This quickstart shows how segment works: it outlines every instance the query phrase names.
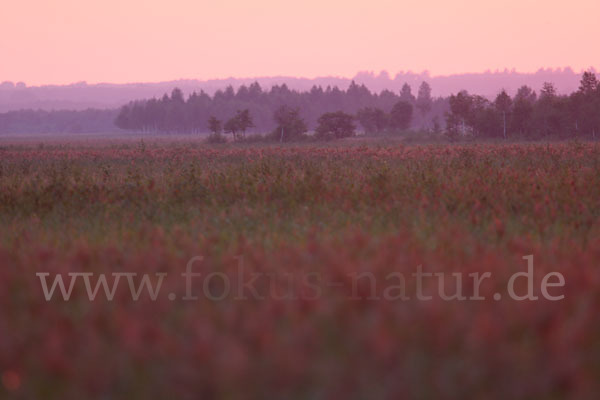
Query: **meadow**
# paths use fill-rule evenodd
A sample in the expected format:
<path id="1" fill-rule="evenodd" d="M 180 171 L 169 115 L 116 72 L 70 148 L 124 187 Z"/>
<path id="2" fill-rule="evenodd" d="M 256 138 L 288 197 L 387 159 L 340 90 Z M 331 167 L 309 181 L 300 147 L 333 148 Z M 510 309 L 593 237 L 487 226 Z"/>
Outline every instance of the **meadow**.
<path id="1" fill-rule="evenodd" d="M 600 390 L 600 148 L 596 143 L 447 144 L 407 145 L 397 142 L 349 140 L 321 145 L 207 145 L 191 139 L 148 139 L 140 140 L 0 141 L 0 397 L 80 399 L 220 398 L 357 399 L 387 398 L 594 399 Z M 56 295 L 47 302 L 36 273 L 65 274 L 70 272 L 166 274 L 158 298 L 142 294 L 135 302 L 123 283 L 111 302 L 101 294 L 89 301 L 84 285 L 75 285 L 68 302 Z M 480 287 L 485 300 L 418 300 L 409 281 L 406 299 L 385 297 L 390 272 L 410 276 L 420 266 L 430 272 L 468 274 L 487 271 L 494 275 Z M 493 293 L 503 292 L 512 273 L 525 270 L 527 256 L 533 254 L 537 295 L 544 274 L 558 270 L 565 278 L 561 301 L 494 299 Z M 204 275 L 219 272 L 218 279 L 194 278 L 195 301 L 183 299 L 188 289 L 181 274 L 194 256 L 204 257 L 194 268 Z M 230 287 L 242 286 L 253 296 L 222 295 Z M 239 272 L 260 277 L 245 287 Z M 473 295 L 473 285 L 464 280 L 464 292 Z M 433 280 L 423 290 L 435 293 Z M 318 287 L 306 277 L 318 277 Z"/>

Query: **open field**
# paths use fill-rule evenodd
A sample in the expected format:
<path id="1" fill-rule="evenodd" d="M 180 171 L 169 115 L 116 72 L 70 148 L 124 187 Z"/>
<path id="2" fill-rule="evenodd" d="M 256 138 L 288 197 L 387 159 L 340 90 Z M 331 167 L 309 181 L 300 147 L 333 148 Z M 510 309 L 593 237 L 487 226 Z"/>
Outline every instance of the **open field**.
<path id="1" fill-rule="evenodd" d="M 80 399 L 85 398 L 303 398 L 592 399 L 600 390 L 600 147 L 592 143 L 442 145 L 408 146 L 398 143 L 348 141 L 342 144 L 269 146 L 235 145 L 207 146 L 188 139 L 94 139 L 77 141 L 0 140 L 0 397 Z M 95 300 L 89 300 L 82 280 L 75 285 L 68 302 L 60 298 L 58 288 L 50 301 L 45 300 L 39 272 L 49 272 L 48 280 L 69 272 L 101 274 L 124 273 L 150 274 L 152 283 L 163 282 L 155 301 L 146 292 L 133 301 L 124 277 L 111 302 L 100 289 Z M 435 295 L 439 281 L 430 278 L 421 289 L 433 298 L 420 300 L 412 275 L 419 269 L 446 274 L 446 293 L 456 292 L 450 273 L 463 273 L 462 290 L 466 300 L 446 300 Z M 527 255 L 533 255 L 535 300 L 518 301 L 505 295 L 511 274 L 527 270 Z M 562 300 L 550 301 L 539 293 L 542 278 L 553 271 L 564 275 L 565 286 L 551 288 Z M 182 276 L 193 256 L 203 256 L 192 267 L 203 276 L 192 278 L 194 301 Z M 493 276 L 480 286 L 481 300 L 469 300 L 477 292 L 468 274 L 490 272 Z M 405 297 L 390 289 L 394 272 L 407 277 Z M 516 288 L 520 294 L 527 290 L 521 279 Z"/>

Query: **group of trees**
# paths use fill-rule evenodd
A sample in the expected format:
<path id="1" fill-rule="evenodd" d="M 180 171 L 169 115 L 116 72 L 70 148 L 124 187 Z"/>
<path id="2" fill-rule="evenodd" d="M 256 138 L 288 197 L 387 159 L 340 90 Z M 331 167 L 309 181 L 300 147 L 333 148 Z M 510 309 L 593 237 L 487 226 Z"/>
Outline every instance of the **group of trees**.
<path id="1" fill-rule="evenodd" d="M 299 109 L 290 107 L 283 105 L 278 108 L 274 113 L 273 118 L 277 125 L 277 126 L 271 134 L 271 137 L 275 139 L 279 138 L 279 142 L 297 140 L 307 132 L 308 128 L 304 120 L 301 118 Z"/>
<path id="2" fill-rule="evenodd" d="M 446 109 L 442 99 L 432 99 L 430 86 L 424 82 L 421 86 L 417 97 L 412 95 L 410 86 L 406 85 L 400 94 L 385 90 L 378 94 L 370 92 L 365 86 L 352 82 L 347 90 L 342 90 L 337 87 L 326 87 L 314 86 L 310 91 L 302 92 L 291 90 L 285 85 L 276 85 L 264 92 L 258 83 L 242 86 L 236 92 L 231 86 L 210 96 L 206 92 L 192 93 L 186 100 L 181 90 L 177 89 L 159 99 L 140 100 L 131 102 L 121 108 L 115 122 L 119 128 L 143 132 L 170 133 L 226 132 L 233 133 L 237 139 L 247 129 L 255 127 L 257 132 L 278 132 L 280 136 L 282 126 L 284 141 L 310 130 L 316 130 L 319 119 L 323 114 L 341 112 L 355 116 L 363 128 L 370 133 L 386 130 L 405 130 L 416 124 L 426 127 L 430 125 L 433 117 L 441 117 Z M 245 125 L 238 114 L 242 112 L 251 117 L 251 123 Z M 413 107 L 420 111 L 418 119 L 413 118 Z M 302 125 L 293 117 L 294 112 L 296 117 L 302 116 Z"/>
<path id="3" fill-rule="evenodd" d="M 589 136 L 595 139 L 600 130 L 600 85 L 594 73 L 589 71 L 583 73 L 579 89 L 570 95 L 558 95 L 553 84 L 547 82 L 543 86 L 538 96 L 534 90 L 527 86 L 522 86 L 512 98 L 503 89 L 492 102 L 482 96 L 471 95 L 464 90 L 449 97 L 450 110 L 446 117 L 446 131 L 449 137 L 453 139 L 463 135 L 471 135 L 477 137 L 528 138 Z"/>
<path id="4" fill-rule="evenodd" d="M 235 140 L 245 136 L 247 130 L 254 127 L 261 132 L 269 132 L 272 139 L 282 141 L 296 140 L 312 129 L 320 137 L 343 137 L 356 129 L 354 122 L 358 122 L 366 134 L 374 134 L 419 129 L 437 132 L 444 130 L 451 139 L 467 135 L 482 138 L 566 137 L 588 135 L 595 138 L 600 132 L 600 86 L 594 72 L 588 71 L 583 74 L 579 90 L 569 95 L 558 95 L 552 83 L 545 83 L 539 94 L 527 86 L 522 86 L 512 98 L 504 89 L 493 100 L 463 91 L 444 99 L 432 99 L 430 86 L 425 82 L 421 84 L 416 98 L 406 83 L 398 94 L 384 90 L 379 94 L 372 93 L 364 86 L 353 82 L 348 89 L 313 87 L 308 93 L 289 90 L 286 85 L 276 86 L 266 93 L 257 83 L 241 87 L 235 92 L 232 87 L 219 91 L 212 97 L 203 92 L 191 94 L 186 100 L 179 89 L 174 89 L 170 96 L 166 95 L 161 99 L 135 101 L 123 107 L 115 121 L 120 128 L 147 132 L 204 132 L 208 129 L 217 134 L 223 132 L 232 134 Z"/>
<path id="5" fill-rule="evenodd" d="M 379 108 L 366 107 L 359 110 L 353 115 L 340 111 L 323 113 L 318 119 L 314 137 L 322 139 L 338 139 L 354 135 L 356 128 L 355 119 L 361 124 L 367 134 L 376 134 L 391 130 L 396 131 L 406 130 L 411 123 L 413 111 L 412 105 L 404 100 L 400 100 L 393 106 L 391 112 L 387 113 Z M 276 109 L 273 114 L 273 120 L 278 126 L 266 137 L 273 140 L 283 142 L 298 140 L 303 137 L 308 130 L 305 120 L 301 117 L 299 109 L 283 105 Z M 207 126 L 215 138 L 223 132 L 233 134 L 234 141 L 244 137 L 246 129 L 254 126 L 253 121 L 248 109 L 237 111 L 236 115 L 224 123 L 214 116 L 210 116 L 207 122 Z"/>
<path id="6" fill-rule="evenodd" d="M 238 110 L 234 116 L 227 120 L 224 124 L 214 116 L 211 116 L 208 120 L 208 129 L 215 135 L 219 135 L 223 132 L 232 134 L 234 141 L 244 137 L 245 137 L 247 130 L 255 126 L 251 115 L 248 109 Z"/>
<path id="7" fill-rule="evenodd" d="M 375 134 L 387 131 L 403 131 L 409 128 L 413 119 L 413 105 L 407 101 L 403 100 L 399 100 L 392 108 L 389 114 L 379 108 L 375 108 L 367 107 L 359 110 L 356 114 L 356 118 L 367 134 Z"/>
<path id="8" fill-rule="evenodd" d="M 318 121 L 318 125 L 315 131 L 315 136 L 320 139 L 330 140 L 331 139 L 341 139 L 346 137 L 353 136 L 356 128 L 353 122 L 353 116 L 342 111 L 338 111 L 336 112 L 331 112 L 323 114 Z"/>
<path id="9" fill-rule="evenodd" d="M 249 130 L 267 134 L 271 139 L 283 142 L 297 140 L 310 131 L 323 138 L 343 137 L 354 132 L 358 128 L 370 135 L 411 130 L 422 130 L 439 133 L 444 132 L 452 139 L 462 136 L 501 138 L 587 137 L 596 138 L 600 133 L 600 85 L 593 71 L 583 73 L 579 89 L 569 95 L 558 94 L 552 83 L 545 83 L 538 94 L 529 86 L 523 86 L 512 96 L 503 90 L 492 99 L 462 91 L 445 98 L 432 98 L 430 86 L 425 82 L 420 85 L 416 97 L 407 83 L 397 94 L 385 89 L 377 94 L 353 82 L 345 91 L 335 87 L 324 88 L 317 86 L 303 92 L 291 90 L 285 85 L 276 85 L 266 92 L 257 82 L 234 90 L 231 86 L 211 96 L 204 92 L 193 93 L 186 98 L 181 90 L 176 89 L 160 98 L 133 101 L 118 110 L 48 111 L 21 110 L 0 114 L 0 133 L 109 132 L 116 126 L 122 129 L 150 133 L 198 133 L 210 131 L 216 134 L 229 133 L 236 140 L 244 137 Z M 333 125 L 345 127 L 339 131 Z"/>
<path id="10" fill-rule="evenodd" d="M 299 109 L 295 109 L 285 105 L 278 108 L 273 115 L 273 120 L 277 123 L 277 127 L 269 134 L 265 137 L 268 140 L 283 142 L 297 141 L 304 138 L 308 129 L 306 123 L 300 116 Z M 319 117 L 317 126 L 315 130 L 315 137 L 322 140 L 339 139 L 354 135 L 356 127 L 354 124 L 354 116 L 341 111 L 325 113 Z M 247 109 L 236 112 L 236 116 L 228 120 L 224 125 L 224 129 L 221 129 L 222 122 L 213 115 L 208 120 L 208 125 L 211 132 L 212 132 L 211 141 L 218 142 L 224 141 L 220 136 L 222 132 L 228 133 L 232 133 L 234 141 L 239 140 L 245 136 L 235 134 L 243 129 L 244 121 L 249 121 L 248 128 L 252 123 L 252 119 Z"/>

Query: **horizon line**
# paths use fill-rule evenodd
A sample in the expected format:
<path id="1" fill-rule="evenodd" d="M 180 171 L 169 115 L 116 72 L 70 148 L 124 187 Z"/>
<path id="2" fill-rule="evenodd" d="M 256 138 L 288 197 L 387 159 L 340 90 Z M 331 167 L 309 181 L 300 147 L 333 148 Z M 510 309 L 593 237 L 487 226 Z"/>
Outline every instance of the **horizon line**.
<path id="1" fill-rule="evenodd" d="M 217 78 L 181 78 L 150 81 L 116 81 L 112 82 L 104 81 L 91 81 L 83 80 L 67 83 L 48 83 L 28 85 L 25 81 L 18 81 L 4 80 L 0 82 L 0 87 L 10 83 L 15 87 L 36 88 L 58 86 L 90 86 L 113 85 L 142 85 L 166 83 L 181 82 L 196 82 L 203 83 L 236 80 L 240 81 L 247 80 L 280 79 L 314 80 L 323 79 L 330 79 L 353 80 L 363 75 L 368 75 L 378 79 L 382 79 L 386 76 L 391 81 L 396 80 L 400 76 L 412 75 L 425 77 L 431 79 L 442 78 L 465 75 L 477 75 L 490 74 L 494 75 L 507 74 L 534 75 L 540 73 L 568 73 L 581 74 L 586 71 L 591 71 L 596 73 L 597 69 L 593 66 L 582 68 L 577 72 L 572 66 L 565 66 L 563 67 L 541 67 L 534 71 L 518 71 L 514 68 L 494 69 L 495 70 L 487 69 L 483 71 L 473 72 L 474 71 L 446 74 L 442 74 L 432 75 L 428 69 L 417 72 L 410 70 L 402 70 L 396 73 L 392 76 L 387 70 L 383 69 L 378 72 L 374 70 L 360 70 L 350 77 L 337 75 L 297 76 L 287 75 L 275 75 L 249 76 L 237 77 L 233 76 Z"/>

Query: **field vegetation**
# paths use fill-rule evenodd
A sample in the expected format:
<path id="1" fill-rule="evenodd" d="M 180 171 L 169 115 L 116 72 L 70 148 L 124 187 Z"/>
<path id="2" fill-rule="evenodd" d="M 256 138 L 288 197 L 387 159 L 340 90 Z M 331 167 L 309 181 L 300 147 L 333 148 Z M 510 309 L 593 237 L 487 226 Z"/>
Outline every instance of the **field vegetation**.
<path id="1" fill-rule="evenodd" d="M 36 143 L 17 141 L 0 143 L 0 397 L 80 399 L 85 398 L 257 398 L 431 398 L 592 399 L 600 390 L 600 145 L 595 143 L 410 145 L 394 142 L 345 140 L 321 144 L 203 144 L 199 140 L 165 141 L 150 139 L 138 142 L 111 140 Z M 66 274 L 70 272 L 166 274 L 158 299 L 143 294 L 134 302 L 123 284 L 111 302 L 100 294 L 90 302 L 82 285 L 76 285 L 68 302 L 57 296 L 46 302 L 36 273 Z M 491 272 L 494 276 L 480 288 L 485 301 L 416 300 L 413 285 L 407 284 L 409 300 L 382 298 L 389 273 L 400 272 L 408 277 L 420 267 L 431 272 L 458 273 Z M 566 277 L 561 300 L 516 301 L 505 297 L 495 301 L 493 293 L 503 292 L 510 275 L 526 269 L 526 255 L 534 255 L 535 288 L 546 273 L 557 270 Z M 193 267 L 200 273 L 220 272 L 235 287 L 243 283 L 238 272 L 259 274 L 255 297 L 211 299 L 201 295 L 203 279 L 193 280 L 198 300 L 184 302 L 186 265 L 194 255 L 204 259 Z M 224 279 L 213 279 L 205 290 L 215 295 L 225 292 Z M 322 283 L 317 291 L 303 277 L 316 273 Z M 354 278 L 366 271 L 376 280 Z M 464 281 L 465 294 L 473 294 L 473 286 Z"/>

